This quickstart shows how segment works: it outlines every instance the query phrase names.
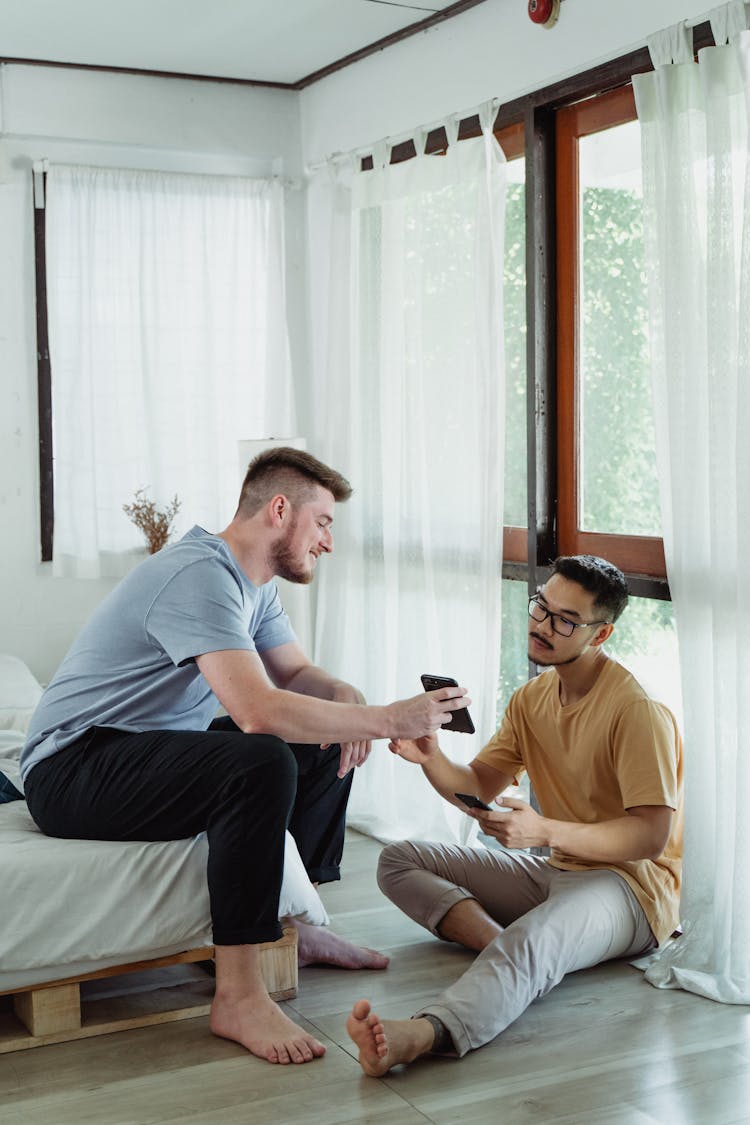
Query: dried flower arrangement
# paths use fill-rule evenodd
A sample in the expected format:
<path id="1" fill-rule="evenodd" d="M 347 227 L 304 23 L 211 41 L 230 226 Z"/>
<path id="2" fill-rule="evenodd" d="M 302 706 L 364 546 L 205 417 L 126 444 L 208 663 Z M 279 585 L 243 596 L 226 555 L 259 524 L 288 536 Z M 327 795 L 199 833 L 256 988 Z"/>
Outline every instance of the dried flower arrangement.
<path id="1" fill-rule="evenodd" d="M 123 510 L 143 534 L 146 540 L 149 553 L 154 554 L 164 547 L 168 541 L 171 533 L 173 520 L 182 505 L 176 494 L 171 502 L 162 510 L 158 509 L 155 503 L 146 497 L 146 489 L 142 489 L 136 491 L 133 503 L 123 505 Z"/>

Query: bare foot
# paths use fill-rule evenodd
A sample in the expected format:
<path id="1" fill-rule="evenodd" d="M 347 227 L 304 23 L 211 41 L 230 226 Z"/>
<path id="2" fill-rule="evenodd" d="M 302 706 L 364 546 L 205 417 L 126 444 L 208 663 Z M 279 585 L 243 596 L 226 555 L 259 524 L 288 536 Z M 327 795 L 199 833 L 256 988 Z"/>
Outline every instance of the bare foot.
<path id="1" fill-rule="evenodd" d="M 248 997 L 238 1002 L 223 1000 L 219 995 L 215 996 L 210 1013 L 210 1028 L 215 1035 L 233 1040 L 244 1046 L 253 1054 L 272 1063 L 286 1064 L 291 1063 L 299 1064 L 308 1062 L 325 1054 L 326 1047 L 287 1017 L 271 998 L 261 994 L 256 997 Z"/>
<path id="2" fill-rule="evenodd" d="M 355 945 L 325 927 L 309 925 L 292 918 L 284 921 L 294 925 L 298 934 L 298 966 L 303 967 L 315 964 L 328 964 L 338 967 L 350 969 L 386 969 L 389 963 L 389 958 L 378 952 L 368 948 Z"/>
<path id="3" fill-rule="evenodd" d="M 429 1052 L 434 1042 L 434 1030 L 430 1022 L 424 1019 L 381 1021 L 372 1011 L 368 1000 L 359 1000 L 355 1004 L 346 1025 L 348 1034 L 359 1049 L 359 1062 L 365 1073 L 377 1077 L 382 1076 L 395 1065 L 411 1062 Z"/>

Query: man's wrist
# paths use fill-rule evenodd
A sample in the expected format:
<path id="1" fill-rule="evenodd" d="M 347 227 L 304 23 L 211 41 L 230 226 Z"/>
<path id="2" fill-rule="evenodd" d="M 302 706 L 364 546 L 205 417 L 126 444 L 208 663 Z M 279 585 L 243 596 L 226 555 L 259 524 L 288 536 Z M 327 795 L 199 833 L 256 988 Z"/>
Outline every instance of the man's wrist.
<path id="1" fill-rule="evenodd" d="M 434 749 L 429 752 L 429 757 L 421 763 L 421 767 L 428 780 L 434 785 L 438 785 L 440 781 L 439 775 L 441 771 L 442 764 L 448 761 L 436 741 Z"/>
<path id="2" fill-rule="evenodd" d="M 367 705 L 367 710 L 372 714 L 373 724 L 373 732 L 369 737 L 373 739 L 379 738 L 390 739 L 399 735 L 392 733 L 397 729 L 396 718 L 393 708 L 394 704 L 388 704 L 384 705 Z"/>
<path id="3" fill-rule="evenodd" d="M 541 831 L 542 841 L 538 846 L 550 849 L 560 847 L 555 842 L 555 827 L 558 822 L 541 817 Z"/>

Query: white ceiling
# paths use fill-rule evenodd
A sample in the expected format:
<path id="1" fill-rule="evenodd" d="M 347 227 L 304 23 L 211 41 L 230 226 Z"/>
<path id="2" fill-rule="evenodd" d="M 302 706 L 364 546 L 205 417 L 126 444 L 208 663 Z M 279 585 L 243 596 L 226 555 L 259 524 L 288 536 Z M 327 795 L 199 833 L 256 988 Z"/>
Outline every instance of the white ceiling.
<path id="1" fill-rule="evenodd" d="M 455 16 L 472 4 L 453 0 L 125 0 L 0 0 L 0 59 L 28 59 L 259 81 L 293 85 L 344 58 L 447 9 L 456 8 Z"/>

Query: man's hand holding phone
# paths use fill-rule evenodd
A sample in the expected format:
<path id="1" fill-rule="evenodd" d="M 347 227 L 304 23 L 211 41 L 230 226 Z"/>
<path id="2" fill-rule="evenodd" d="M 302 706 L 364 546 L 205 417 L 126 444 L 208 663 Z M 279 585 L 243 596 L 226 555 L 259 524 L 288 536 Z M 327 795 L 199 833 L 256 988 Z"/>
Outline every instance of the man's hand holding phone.
<path id="1" fill-rule="evenodd" d="M 469 813 L 480 823 L 482 831 L 487 835 L 493 837 L 506 848 L 513 850 L 521 850 L 533 847 L 550 847 L 549 823 L 526 802 L 511 797 L 499 797 L 496 807 L 491 807 L 474 795 L 455 792 L 454 796 L 466 806 Z"/>
<path id="2" fill-rule="evenodd" d="M 453 711 L 448 719 L 441 724 L 442 729 L 472 734 L 476 731 L 467 707 L 463 707 Z M 433 692 L 445 687 L 458 687 L 457 681 L 451 677 L 442 676 L 431 674 L 422 674 L 421 681 L 425 692 Z"/>
<path id="3" fill-rule="evenodd" d="M 447 681 L 439 686 L 439 690 L 433 690 L 406 700 L 397 701 L 386 706 L 392 740 L 419 740 L 436 732 L 441 726 L 449 723 L 453 714 L 458 711 L 464 711 L 471 700 L 467 697 L 466 689 L 458 686 L 455 681 Z"/>

